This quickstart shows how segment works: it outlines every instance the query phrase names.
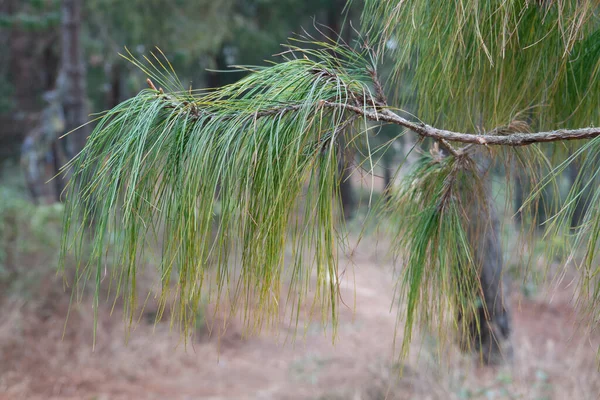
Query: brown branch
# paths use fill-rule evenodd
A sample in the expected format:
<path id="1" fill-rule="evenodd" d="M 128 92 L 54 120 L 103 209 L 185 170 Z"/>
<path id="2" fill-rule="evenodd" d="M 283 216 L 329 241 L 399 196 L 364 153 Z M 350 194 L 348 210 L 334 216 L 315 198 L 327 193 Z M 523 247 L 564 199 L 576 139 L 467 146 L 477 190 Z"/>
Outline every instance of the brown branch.
<path id="1" fill-rule="evenodd" d="M 255 118 L 259 118 L 272 115 L 283 114 L 293 111 L 296 111 L 303 107 L 303 105 L 299 104 L 295 105 L 292 105 L 279 107 L 262 111 L 257 112 L 254 114 Z"/>
<path id="2" fill-rule="evenodd" d="M 438 142 L 449 152 L 454 156 L 457 157 L 459 157 L 462 153 L 455 149 L 447 140 L 443 139 L 438 139 Z"/>
<path id="3" fill-rule="evenodd" d="M 383 86 L 380 81 L 378 77 L 377 72 L 374 68 L 368 68 L 367 71 L 371 77 L 374 87 L 377 101 L 383 104 L 384 104 L 388 101 L 387 100 Z"/>
<path id="4" fill-rule="evenodd" d="M 339 108 L 348 110 L 356 113 L 374 121 L 386 122 L 402 126 L 424 137 L 429 137 L 437 140 L 484 145 L 522 146 L 537 143 L 584 139 L 590 139 L 600 136 L 600 128 L 593 127 L 569 130 L 565 129 L 544 132 L 530 133 L 513 133 L 505 135 L 473 134 L 456 132 L 440 129 L 421 123 L 414 123 L 400 116 L 388 109 L 379 110 L 371 108 L 366 108 L 340 103 L 324 102 L 324 106 L 332 108 Z"/>

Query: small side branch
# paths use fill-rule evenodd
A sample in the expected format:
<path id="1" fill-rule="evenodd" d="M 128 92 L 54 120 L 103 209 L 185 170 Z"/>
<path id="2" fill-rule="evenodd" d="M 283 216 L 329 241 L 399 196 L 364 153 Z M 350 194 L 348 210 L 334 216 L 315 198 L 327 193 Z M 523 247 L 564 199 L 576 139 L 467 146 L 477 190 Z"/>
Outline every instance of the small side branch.
<path id="1" fill-rule="evenodd" d="M 439 143 L 451 154 L 455 157 L 459 157 L 462 153 L 461 153 L 454 148 L 447 140 L 443 139 L 438 139 Z"/>

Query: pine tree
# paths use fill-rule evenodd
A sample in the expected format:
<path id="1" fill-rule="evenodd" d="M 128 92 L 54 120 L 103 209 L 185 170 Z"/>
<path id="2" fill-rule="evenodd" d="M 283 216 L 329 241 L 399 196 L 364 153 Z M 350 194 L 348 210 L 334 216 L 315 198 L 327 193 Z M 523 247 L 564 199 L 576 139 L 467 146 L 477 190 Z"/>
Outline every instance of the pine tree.
<path id="1" fill-rule="evenodd" d="M 364 0 L 360 38 L 352 46 L 340 40 L 294 38 L 277 62 L 267 67 L 245 67 L 249 74 L 238 82 L 218 89 L 193 91 L 181 84 L 167 61 L 158 54 L 144 62 L 130 59 L 148 74 L 148 88 L 103 114 L 81 153 L 64 168 L 73 171 L 67 198 L 63 256 L 73 249 L 78 260 L 77 283 L 89 278 L 96 283 L 96 302 L 107 264 L 131 319 L 136 306 L 136 276 L 147 240 L 162 239 L 160 272 L 163 288 L 161 308 L 175 291 L 177 306 L 173 318 L 186 330 L 193 325 L 199 301 L 209 286 L 218 288 L 211 299 L 244 311 L 244 319 L 252 330 L 277 321 L 280 304 L 288 304 L 294 322 L 309 294 L 310 275 L 316 269 L 314 302 L 335 325 L 341 296 L 334 276 L 338 276 L 338 253 L 346 235 L 340 205 L 338 162 L 346 153 L 367 151 L 362 167 L 372 171 L 386 146 L 370 147 L 369 136 L 374 124 L 394 125 L 417 137 L 417 144 L 432 143 L 411 172 L 402 178 L 385 203 L 386 220 L 393 228 L 394 248 L 403 258 L 403 273 L 398 283 L 404 315 L 405 350 L 415 324 L 437 323 L 443 329 L 453 326 L 475 338 L 475 347 L 482 350 L 508 329 L 499 280 L 502 264 L 498 218 L 490 199 L 490 169 L 501 169 L 512 186 L 511 170 L 519 168 L 519 181 L 529 180 L 520 214 L 523 227 L 534 225 L 538 207 L 544 208 L 547 219 L 543 225 L 548 244 L 558 238 L 571 248 L 564 261 L 578 262 L 582 275 L 582 297 L 597 320 L 600 294 L 596 251 L 600 234 L 599 190 L 590 186 L 598 170 L 594 162 L 600 149 L 600 78 L 600 20 L 597 0 L 461 0 L 444 2 L 420 0 Z M 582 178 L 561 204 L 559 196 L 541 196 L 558 185 L 557 178 L 576 161 Z M 390 88 L 407 85 L 415 91 L 417 117 L 402 112 L 408 107 L 403 96 L 386 96 Z M 571 224 L 582 194 L 589 200 L 574 235 Z M 379 72 L 384 58 L 392 61 L 392 77 L 383 81 Z M 92 230 L 92 249 L 84 258 L 85 230 Z M 284 277 L 290 277 L 288 296 L 280 294 Z M 483 322 L 494 322 L 487 340 Z"/>

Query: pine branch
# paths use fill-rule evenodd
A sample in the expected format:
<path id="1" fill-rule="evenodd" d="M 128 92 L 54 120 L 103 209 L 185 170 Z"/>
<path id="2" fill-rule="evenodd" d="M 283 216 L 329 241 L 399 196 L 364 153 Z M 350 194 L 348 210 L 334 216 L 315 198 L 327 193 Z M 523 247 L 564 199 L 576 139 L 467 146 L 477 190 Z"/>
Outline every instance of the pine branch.
<path id="1" fill-rule="evenodd" d="M 136 275 L 147 241 L 162 242 L 158 265 L 162 287 L 159 303 L 160 315 L 174 294 L 172 318 L 188 333 L 195 323 L 195 313 L 208 279 L 217 289 L 211 302 L 227 301 L 232 310 L 243 307 L 247 328 L 257 332 L 265 324 L 277 324 L 286 267 L 291 275 L 286 303 L 302 305 L 311 295 L 314 309 L 322 309 L 324 322 L 329 315 L 334 327 L 341 298 L 338 286 L 326 277 L 338 275 L 338 240 L 344 236 L 338 225 L 338 158 L 347 147 L 356 146 L 364 133 L 369 161 L 375 153 L 368 147 L 369 121 L 392 124 L 433 139 L 455 157 L 444 157 L 441 162 L 424 162 L 401 189 L 394 214 L 402 217 L 396 241 L 409 257 L 404 289 L 409 299 L 405 346 L 418 308 L 429 309 L 445 305 L 448 300 L 464 310 L 474 304 L 472 282 L 465 282 L 463 266 L 468 264 L 468 242 L 462 226 L 463 210 L 452 189 L 474 187 L 473 175 L 464 167 L 469 149 L 482 145 L 522 146 L 535 143 L 600 137 L 600 128 L 530 133 L 506 133 L 500 129 L 481 134 L 454 132 L 408 120 L 391 110 L 374 67 L 364 54 L 336 47 L 336 54 L 344 52 L 345 57 L 332 57 L 328 50 L 293 50 L 310 55 L 258 69 L 237 83 L 214 90 L 194 92 L 181 88 L 176 77 L 151 64 L 147 66 L 132 61 L 150 76 L 147 82 L 150 89 L 108 111 L 100 120 L 82 152 L 65 167 L 74 171 L 67 190 L 61 266 L 67 254 L 74 253 L 77 268 L 74 289 L 83 290 L 77 282 L 94 279 L 96 299 L 106 274 L 116 285 L 116 296 L 123 296 L 128 319 L 133 322 L 136 305 Z M 84 246 L 85 226 L 94 231 L 89 253 Z M 337 140 L 347 129 L 355 136 L 342 148 Z M 291 320 L 298 320 L 302 311 L 299 305 L 291 310 Z M 427 297 L 431 286 L 443 295 L 441 299 Z M 455 148 L 451 142 L 466 143 L 462 148 Z M 238 271 L 230 267 L 234 261 L 241 265 Z"/>
<path id="2" fill-rule="evenodd" d="M 83 290 L 77 283 L 94 276 L 97 298 L 104 275 L 117 284 L 116 295 L 123 297 L 128 318 L 133 322 L 136 305 L 135 286 L 138 260 L 143 256 L 146 242 L 162 242 L 158 266 L 163 286 L 159 304 L 162 313 L 170 296 L 172 276 L 177 280 L 172 316 L 186 333 L 194 325 L 195 311 L 209 270 L 217 270 L 211 282 L 218 289 L 213 302 L 226 301 L 249 315 L 251 305 L 260 304 L 246 321 L 248 329 L 259 330 L 262 325 L 275 323 L 280 306 L 284 265 L 289 265 L 294 279 L 289 286 L 288 301 L 303 305 L 307 300 L 309 284 L 315 309 L 326 310 L 321 317 L 329 315 L 335 329 L 339 299 L 339 288 L 325 277 L 337 275 L 337 210 L 331 196 L 337 191 L 339 148 L 336 138 L 348 128 L 363 126 L 357 113 L 327 104 L 369 104 L 372 109 L 378 101 L 370 95 L 365 60 L 356 55 L 356 60 L 344 64 L 323 52 L 314 52 L 317 61 L 301 58 L 258 70 L 236 83 L 219 89 L 194 93 L 177 86 L 175 77 L 163 76 L 160 69 L 153 75 L 146 66 L 149 88 L 107 112 L 100 120 L 82 152 L 64 168 L 74 170 L 66 195 L 65 226 L 61 255 L 74 254 L 77 267 L 74 289 Z M 84 256 L 82 234 L 86 225 L 94 231 L 90 252 Z M 241 266 L 240 274 L 230 268 L 234 256 Z M 285 254 L 287 248 L 295 249 L 291 260 Z M 310 275 L 316 271 L 316 282 L 302 278 Z M 314 262 L 306 261 L 304 254 L 314 254 Z M 293 309 L 293 319 L 302 311 Z M 304 202 L 312 207 L 301 208 Z"/>
<path id="3" fill-rule="evenodd" d="M 406 128 L 422 136 L 431 138 L 442 141 L 449 141 L 480 145 L 497 145 L 517 147 L 538 143 L 573 140 L 590 139 L 600 136 L 600 128 L 593 127 L 569 130 L 567 129 L 560 129 L 552 131 L 531 133 L 513 133 L 505 135 L 479 134 L 473 134 L 457 132 L 436 128 L 423 123 L 414 123 L 402 117 L 388 109 L 381 109 L 381 111 L 371 108 L 363 108 L 349 104 L 339 104 L 328 102 L 323 102 L 324 107 L 339 108 L 352 111 L 369 119 L 375 121 L 392 123 Z"/>
<path id="4" fill-rule="evenodd" d="M 472 134 L 441 129 L 422 123 L 416 123 L 408 120 L 388 109 L 384 103 L 379 102 L 372 104 L 358 105 L 338 103 L 327 100 L 320 100 L 319 106 L 327 108 L 347 110 L 373 121 L 390 123 L 404 127 L 424 137 L 429 137 L 435 139 L 455 157 L 462 155 L 464 151 L 454 149 L 448 141 L 479 145 L 492 145 L 518 147 L 538 143 L 590 139 L 600 136 L 600 128 L 592 127 L 576 129 L 560 129 L 546 132 L 497 134 L 488 133 L 484 134 Z M 302 109 L 303 104 L 294 104 L 257 111 L 253 116 L 258 118 L 281 115 Z M 173 103 L 168 108 L 186 107 L 191 105 L 185 101 L 178 105 L 176 100 L 163 94 L 161 98 Z M 193 104 L 192 115 L 198 119 L 200 112 Z M 353 93 L 352 98 L 356 99 L 362 97 Z"/>

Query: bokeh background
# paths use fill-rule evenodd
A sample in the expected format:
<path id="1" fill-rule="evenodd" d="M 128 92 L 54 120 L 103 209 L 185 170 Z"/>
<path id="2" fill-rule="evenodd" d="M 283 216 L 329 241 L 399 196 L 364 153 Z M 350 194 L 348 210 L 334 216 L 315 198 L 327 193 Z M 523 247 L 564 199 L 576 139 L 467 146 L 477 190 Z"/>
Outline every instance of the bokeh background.
<path id="1" fill-rule="evenodd" d="M 349 8 L 343 0 L 0 0 L 0 399 L 509 399 L 600 399 L 599 338 L 573 304 L 578 276 L 570 269 L 550 268 L 559 278 L 548 280 L 542 267 L 525 273 L 513 251 L 520 245 L 512 210 L 522 202 L 522 192 L 506 194 L 501 179 L 494 185 L 505 222 L 503 232 L 512 307 L 514 358 L 510 364 L 484 368 L 451 343 L 440 347 L 441 338 L 424 330 L 415 337 L 410 354 L 402 359 L 393 344 L 398 341 L 394 284 L 399 268 L 388 254 L 388 238 L 373 226 L 362 229 L 369 201 L 377 198 L 392 181 L 392 173 L 412 146 L 407 138 L 389 151 L 372 177 L 356 172 L 343 181 L 342 195 L 352 246 L 341 262 L 347 270 L 340 282 L 347 307 L 341 310 L 338 333 L 334 341 L 329 328 L 318 321 L 300 321 L 298 331 L 284 323 L 275 330 L 248 336 L 237 319 L 215 311 L 207 301 L 198 311 L 198 323 L 191 337 L 185 340 L 166 318 L 156 323 L 154 260 L 139 266 L 146 271 L 138 287 L 142 298 L 148 298 L 131 330 L 123 319 L 119 301 L 108 297 L 99 307 L 96 346 L 92 348 L 94 323 L 91 297 L 73 298 L 57 271 L 63 208 L 60 195 L 66 181 L 54 178 L 61 166 L 81 149 L 93 123 L 62 139 L 62 135 L 93 119 L 93 115 L 116 105 L 145 87 L 145 75 L 119 54 L 143 57 L 160 47 L 182 80 L 194 88 L 218 87 L 239 79 L 244 73 L 229 65 L 265 65 L 292 35 L 309 35 L 317 40 L 337 36 L 350 43 L 357 34 L 361 3 L 355 0 Z M 566 192 L 576 171 L 568 171 L 564 178 Z M 380 131 L 379 141 L 398 132 Z M 528 252 L 536 257 L 535 245 Z"/>

